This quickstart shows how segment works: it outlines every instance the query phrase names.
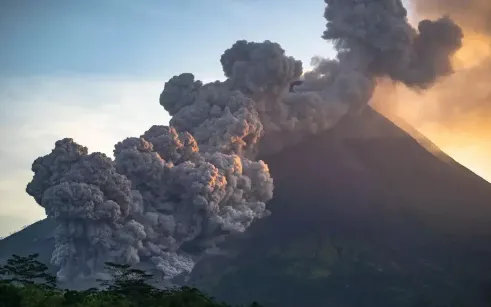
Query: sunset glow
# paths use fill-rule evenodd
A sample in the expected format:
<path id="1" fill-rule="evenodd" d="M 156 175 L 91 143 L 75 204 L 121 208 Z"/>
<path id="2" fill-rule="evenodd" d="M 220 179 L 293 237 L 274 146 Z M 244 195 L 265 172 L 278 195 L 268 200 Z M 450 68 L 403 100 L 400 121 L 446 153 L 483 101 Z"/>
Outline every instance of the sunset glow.
<path id="1" fill-rule="evenodd" d="M 484 35 L 471 31 L 467 31 L 463 40 L 464 46 L 455 54 L 454 61 L 454 67 L 456 71 L 464 69 L 469 69 L 477 66 L 487 59 L 491 56 L 491 39 Z"/>
<path id="2" fill-rule="evenodd" d="M 438 126 L 424 125 L 418 128 L 424 135 L 435 143 L 441 150 L 449 155 L 455 160 L 491 183 L 491 162 L 490 158 L 491 152 L 491 145 L 489 141 L 489 126 L 487 131 L 484 129 L 468 127 L 462 127 L 462 132 L 447 130 Z"/>

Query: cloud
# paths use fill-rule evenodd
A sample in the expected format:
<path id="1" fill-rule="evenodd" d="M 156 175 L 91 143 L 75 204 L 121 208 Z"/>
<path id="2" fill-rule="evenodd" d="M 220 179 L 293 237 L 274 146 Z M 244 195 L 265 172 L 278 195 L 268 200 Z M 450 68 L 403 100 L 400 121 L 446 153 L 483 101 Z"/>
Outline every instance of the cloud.
<path id="1" fill-rule="evenodd" d="M 55 141 L 64 137 L 72 137 L 76 141 L 88 147 L 90 151 L 100 151 L 112 156 L 113 145 L 130 135 L 138 136 L 154 124 L 166 124 L 169 120 L 168 114 L 159 104 L 159 97 L 166 79 L 137 81 L 127 77 L 92 76 L 67 74 L 18 78 L 4 78 L 0 80 L 0 167 L 0 218 L 13 220 L 0 228 L 0 236 L 4 236 L 26 224 L 33 222 L 44 217 L 44 212 L 25 191 L 26 184 L 32 179 L 31 164 L 38 157 L 49 153 L 54 146 Z"/>

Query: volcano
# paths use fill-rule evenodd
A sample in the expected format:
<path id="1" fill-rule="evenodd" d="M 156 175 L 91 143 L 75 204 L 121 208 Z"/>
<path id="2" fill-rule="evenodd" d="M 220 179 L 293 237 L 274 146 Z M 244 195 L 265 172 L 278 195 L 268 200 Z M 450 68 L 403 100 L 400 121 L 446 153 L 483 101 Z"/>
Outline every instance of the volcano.
<path id="1" fill-rule="evenodd" d="M 441 152 L 425 138 L 409 134 L 369 107 L 348 116 L 333 129 L 305 140 L 300 144 L 274 155 L 260 157 L 268 164 L 275 183 L 275 195 L 268 205 L 273 215 L 255 222 L 244 234 L 229 239 L 222 246 L 223 253 L 206 257 L 196 265 L 187 283 L 194 285 L 228 302 L 241 303 L 256 300 L 268 306 L 488 306 L 491 281 L 491 185 Z M 0 259 L 15 254 L 39 253 L 42 260 L 47 262 L 54 248 L 53 232 L 55 225 L 51 220 L 44 220 L 0 241 Z"/>
<path id="2" fill-rule="evenodd" d="M 256 223 L 248 230 L 245 237 L 233 242 L 234 255 L 202 261 L 193 272 L 193 281 L 218 297 L 237 303 L 255 299 L 269 306 L 487 306 L 486 293 L 491 267 L 489 263 L 491 235 L 491 185 L 462 166 L 440 151 L 428 140 L 405 127 L 411 136 L 371 108 L 366 108 L 358 114 L 347 117 L 331 131 L 311 138 L 300 145 L 277 155 L 262 157 L 268 164 L 275 182 L 275 195 L 269 205 L 273 215 Z"/>

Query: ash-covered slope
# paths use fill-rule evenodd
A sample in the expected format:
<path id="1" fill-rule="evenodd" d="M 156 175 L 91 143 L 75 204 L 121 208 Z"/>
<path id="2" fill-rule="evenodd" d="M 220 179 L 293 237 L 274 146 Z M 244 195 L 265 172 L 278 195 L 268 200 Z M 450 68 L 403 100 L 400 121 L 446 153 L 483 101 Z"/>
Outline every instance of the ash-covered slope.
<path id="1" fill-rule="evenodd" d="M 358 115 L 347 118 L 333 130 L 307 140 L 300 145 L 276 155 L 264 157 L 275 180 L 275 195 L 269 205 L 274 214 L 262 221 L 255 223 L 241 240 L 236 241 L 230 249 L 235 252 L 226 257 L 221 256 L 202 261 L 194 270 L 193 282 L 207 289 L 217 296 L 229 300 L 244 301 L 255 299 L 269 306 L 485 306 L 485 293 L 491 270 L 489 259 L 491 255 L 491 185 L 455 162 L 432 154 L 420 144 L 429 141 L 414 139 L 372 109 L 367 108 Z"/>

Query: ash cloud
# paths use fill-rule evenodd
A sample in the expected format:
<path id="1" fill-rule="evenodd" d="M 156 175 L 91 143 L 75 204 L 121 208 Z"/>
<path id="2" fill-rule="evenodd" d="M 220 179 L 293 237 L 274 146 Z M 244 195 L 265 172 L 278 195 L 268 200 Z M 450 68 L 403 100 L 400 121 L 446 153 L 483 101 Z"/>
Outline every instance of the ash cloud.
<path id="1" fill-rule="evenodd" d="M 417 89 L 427 89 L 441 77 L 452 73 L 451 57 L 461 45 L 462 31 L 448 16 L 435 21 L 423 20 L 417 30 L 410 26 L 402 2 L 395 0 L 326 0 L 325 16 L 328 25 L 322 37 L 334 43 L 339 55 L 333 59 L 315 58 L 313 71 L 302 75 L 302 63 L 287 55 L 280 45 L 271 41 L 257 42 L 238 41 L 224 52 L 220 60 L 226 80 L 204 84 L 189 72 L 172 77 L 164 86 L 159 102 L 172 116 L 169 126 L 154 126 L 138 137 L 130 137 L 115 145 L 113 160 L 99 153 L 88 154 L 88 149 L 67 138 L 57 142 L 52 153 L 37 159 L 32 168 L 35 175 L 27 190 L 46 211 L 48 216 L 59 222 L 53 262 L 60 266 L 60 277 L 71 278 L 95 274 L 105 260 L 133 263 L 150 261 L 169 278 L 191 271 L 195 262 L 209 250 L 216 250 L 216 246 L 230 234 L 245 231 L 254 220 L 266 217 L 269 213 L 265 204 L 273 197 L 273 180 L 265 163 L 256 160 L 256 156 L 274 153 L 298 143 L 307 137 L 332 128 L 347 114 L 367 105 L 373 94 L 379 78 L 387 77 Z M 290 89 L 293 82 L 298 84 L 292 93 Z"/>
<path id="2" fill-rule="evenodd" d="M 418 25 L 418 30 L 414 29 L 407 21 L 407 12 L 400 0 L 369 0 L 361 1 L 325 0 L 327 6 L 324 16 L 328 22 L 323 38 L 333 40 L 339 52 L 340 61 L 352 60 L 354 64 L 372 75 L 388 76 L 395 81 L 400 81 L 410 86 L 426 88 L 434 83 L 440 77 L 452 73 L 451 56 L 461 47 L 463 34 L 460 28 L 449 17 L 442 17 L 434 21 L 430 20 L 422 20 Z"/>

